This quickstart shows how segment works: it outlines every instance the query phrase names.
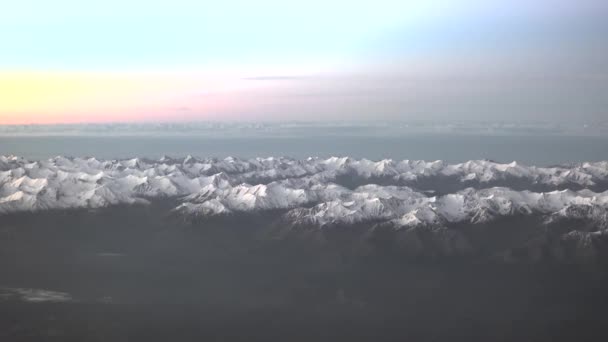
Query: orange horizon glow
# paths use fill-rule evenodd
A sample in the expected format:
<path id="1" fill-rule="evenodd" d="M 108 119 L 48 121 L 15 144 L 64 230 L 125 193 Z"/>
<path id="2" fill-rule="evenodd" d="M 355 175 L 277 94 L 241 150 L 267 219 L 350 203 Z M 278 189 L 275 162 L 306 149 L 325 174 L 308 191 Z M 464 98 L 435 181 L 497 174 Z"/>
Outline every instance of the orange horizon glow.
<path id="1" fill-rule="evenodd" d="M 0 72 L 0 124 L 40 124 L 98 122 L 175 120 L 186 120 L 191 119 L 193 109 L 199 119 L 211 118 L 212 109 L 222 105 L 222 98 L 202 97 L 199 93 L 207 92 L 211 89 L 220 90 L 234 87 L 234 81 L 227 81 L 195 74 L 165 73 L 112 73 L 72 72 Z M 185 113 L 182 108 L 187 108 L 191 113 Z"/>

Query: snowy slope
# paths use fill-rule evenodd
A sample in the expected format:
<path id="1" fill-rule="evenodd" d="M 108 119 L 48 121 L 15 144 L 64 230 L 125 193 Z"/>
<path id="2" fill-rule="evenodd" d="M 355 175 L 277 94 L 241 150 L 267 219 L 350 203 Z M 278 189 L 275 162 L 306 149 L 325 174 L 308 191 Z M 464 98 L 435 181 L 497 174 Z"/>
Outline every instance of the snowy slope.
<path id="1" fill-rule="evenodd" d="M 158 160 L 133 159 L 127 160 L 105 160 L 58 157 L 42 161 L 31 161 L 15 156 L 0 156 L 0 213 L 71 208 L 97 208 L 111 205 L 141 203 L 160 198 L 173 198 L 180 202 L 176 211 L 185 215 L 202 216 L 269 210 L 285 210 L 285 219 L 292 223 L 321 226 L 365 222 L 389 222 L 396 226 L 410 227 L 424 225 L 440 226 L 460 222 L 482 223 L 506 216 L 539 214 L 555 220 L 566 217 L 592 216 L 597 223 L 605 220 L 608 203 L 608 162 L 583 163 L 575 165 L 544 168 L 513 163 L 505 164 L 482 160 L 470 161 L 458 164 L 448 164 L 441 161 L 375 161 L 333 157 L 328 159 L 312 158 L 301 160 L 286 158 L 260 158 L 245 160 L 230 157 L 225 159 L 200 159 L 190 156 L 180 159 L 165 157 Z"/>

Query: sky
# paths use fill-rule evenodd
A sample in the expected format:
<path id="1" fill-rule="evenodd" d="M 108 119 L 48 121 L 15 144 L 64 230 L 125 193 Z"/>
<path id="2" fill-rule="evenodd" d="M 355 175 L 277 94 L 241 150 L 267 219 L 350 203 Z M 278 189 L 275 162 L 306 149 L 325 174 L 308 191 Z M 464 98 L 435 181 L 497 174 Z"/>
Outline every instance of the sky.
<path id="1" fill-rule="evenodd" d="M 211 1 L 199 0 L 143 1 L 22 0 L 3 3 L 0 15 L 0 124 L 141 121 L 256 120 L 510 120 L 597 121 L 608 120 L 608 5 L 605 0 L 506 0 L 405 0 Z"/>

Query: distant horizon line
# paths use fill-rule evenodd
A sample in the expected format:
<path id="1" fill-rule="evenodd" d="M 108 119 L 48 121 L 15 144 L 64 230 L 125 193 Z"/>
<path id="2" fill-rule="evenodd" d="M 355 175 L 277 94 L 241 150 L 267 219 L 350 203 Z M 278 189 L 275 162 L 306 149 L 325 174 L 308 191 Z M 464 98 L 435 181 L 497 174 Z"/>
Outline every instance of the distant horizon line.
<path id="1" fill-rule="evenodd" d="M 583 120 L 579 119 L 567 120 L 517 119 L 511 120 L 499 119 L 501 120 L 477 119 L 362 119 L 334 120 L 275 120 L 271 119 L 259 120 L 215 119 L 191 120 L 153 120 L 131 121 L 127 120 L 123 121 L 100 121 L 56 122 L 42 123 L 38 122 L 8 123 L 0 123 L 0 127 L 21 126 L 81 126 L 90 125 L 94 126 L 111 125 L 147 125 L 170 124 L 184 125 L 193 124 L 265 124 L 269 125 L 286 124 L 355 124 L 378 125 L 385 123 L 401 123 L 406 124 L 410 123 L 441 124 L 475 123 L 510 124 L 576 124 L 581 125 L 599 123 L 608 123 L 608 119 Z"/>

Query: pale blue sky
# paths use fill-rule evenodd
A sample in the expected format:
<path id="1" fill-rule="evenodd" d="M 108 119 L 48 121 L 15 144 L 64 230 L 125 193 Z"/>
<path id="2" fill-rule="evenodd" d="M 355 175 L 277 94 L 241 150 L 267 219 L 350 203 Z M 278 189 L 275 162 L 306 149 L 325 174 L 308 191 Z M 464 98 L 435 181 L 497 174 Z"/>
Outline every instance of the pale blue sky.
<path id="1" fill-rule="evenodd" d="M 554 53 L 567 48 L 605 48 L 608 25 L 606 10 L 608 6 L 597 0 L 568 1 L 556 0 L 521 1 L 432 0 L 292 1 L 267 0 L 261 1 L 204 1 L 186 0 L 164 1 L 81 1 L 69 0 L 47 1 L 21 0 L 4 3 L 0 14 L 1 68 L 130 68 L 140 66 L 172 68 L 181 65 L 205 65 L 211 63 L 305 63 L 309 60 L 315 61 L 348 59 L 363 63 L 386 56 L 397 58 L 401 55 L 432 55 L 452 52 L 477 53 L 489 50 L 504 51 L 508 49 L 523 50 L 531 54 L 549 52 Z"/>
<path id="2" fill-rule="evenodd" d="M 409 0 L 207 1 L 183 0 L 163 1 L 123 0 L 89 1 L 63 0 L 49 1 L 21 0 L 3 2 L 0 14 L 0 72 L 45 71 L 111 72 L 152 71 L 208 72 L 231 71 L 230 77 L 279 77 L 275 85 L 267 78 L 263 87 L 236 94 L 241 99 L 266 97 L 266 107 L 251 102 L 250 115 L 255 118 L 346 117 L 367 118 L 379 115 L 391 119 L 425 116 L 475 118 L 511 115 L 563 119 L 578 116 L 589 119 L 606 119 L 608 68 L 608 0 L 504 0 Z M 293 94 L 324 94 L 321 101 L 307 102 L 286 100 Z M 363 94 L 369 101 L 362 103 L 361 96 L 352 93 Z M 237 112 L 248 111 L 242 105 Z"/>

